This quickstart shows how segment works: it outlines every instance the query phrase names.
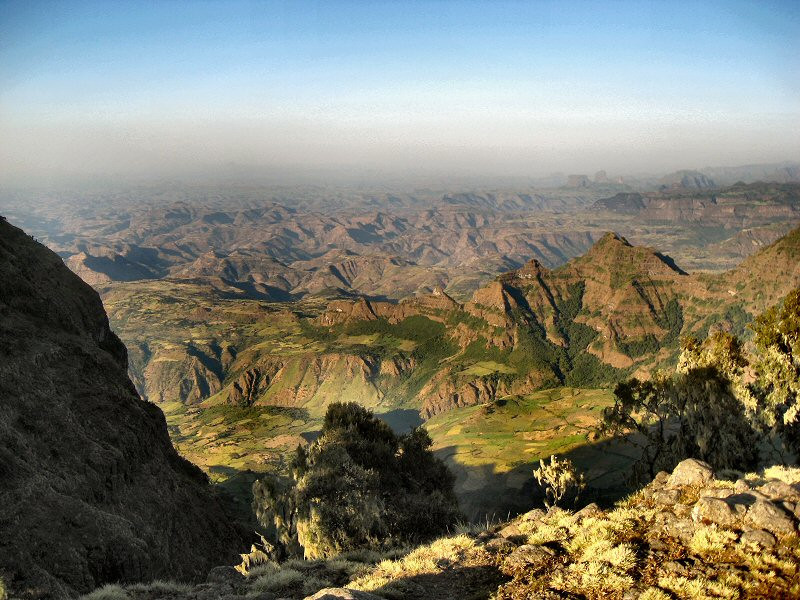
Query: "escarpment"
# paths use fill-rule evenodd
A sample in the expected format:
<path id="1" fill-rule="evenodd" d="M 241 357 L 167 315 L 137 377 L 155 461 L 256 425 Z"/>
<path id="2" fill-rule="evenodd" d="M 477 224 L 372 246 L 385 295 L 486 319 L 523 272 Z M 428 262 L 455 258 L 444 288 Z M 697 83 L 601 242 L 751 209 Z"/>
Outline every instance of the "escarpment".
<path id="1" fill-rule="evenodd" d="M 159 578 L 190 580 L 204 576 L 212 566 L 234 560 L 246 541 L 199 469 L 178 455 L 170 443 L 163 414 L 158 407 L 139 398 L 127 374 L 127 352 L 110 327 L 98 294 L 71 272 L 58 256 L 0 218 L 0 507 L 0 571 L 13 598 L 69 598 L 108 582 L 129 582 Z"/>

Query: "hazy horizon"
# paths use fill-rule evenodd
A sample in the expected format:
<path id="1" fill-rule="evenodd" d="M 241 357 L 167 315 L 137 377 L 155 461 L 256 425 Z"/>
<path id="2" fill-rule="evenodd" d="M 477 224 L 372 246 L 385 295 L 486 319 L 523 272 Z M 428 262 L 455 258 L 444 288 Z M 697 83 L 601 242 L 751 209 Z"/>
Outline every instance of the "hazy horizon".
<path id="1" fill-rule="evenodd" d="M 0 182 L 69 177 L 171 177 L 248 169 L 277 175 L 343 173 L 381 177 L 541 177 L 553 172 L 626 174 L 714 166 L 778 162 L 800 158 L 800 18 L 789 2 L 616 3 L 544 2 L 273 3 L 265 2 L 104 3 L 100 2 L 9 2 L 0 4 Z"/>

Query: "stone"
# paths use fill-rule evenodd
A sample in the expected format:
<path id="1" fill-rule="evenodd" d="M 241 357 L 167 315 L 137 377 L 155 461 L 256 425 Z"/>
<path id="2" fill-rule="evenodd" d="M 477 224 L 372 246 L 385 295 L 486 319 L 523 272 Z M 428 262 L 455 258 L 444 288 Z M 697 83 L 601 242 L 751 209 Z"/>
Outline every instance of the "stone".
<path id="1" fill-rule="evenodd" d="M 502 537 L 498 537 L 487 542 L 484 546 L 485 550 L 493 554 L 503 554 L 512 552 L 517 546 L 513 541 Z"/>
<path id="2" fill-rule="evenodd" d="M 696 522 L 711 523 L 728 526 L 736 524 L 739 520 L 739 516 L 732 506 L 722 498 L 703 497 L 698 500 L 691 512 L 692 519 Z"/>
<path id="3" fill-rule="evenodd" d="M 734 495 L 737 493 L 732 489 L 728 488 L 708 487 L 710 488 L 705 488 L 700 492 L 700 496 L 703 497 L 726 498 Z"/>
<path id="4" fill-rule="evenodd" d="M 680 518 L 669 512 L 665 512 L 657 515 L 656 519 L 657 526 L 668 536 L 679 539 L 684 543 L 689 543 L 693 537 L 696 530 L 695 523 L 690 519 Z"/>
<path id="5" fill-rule="evenodd" d="M 738 493 L 747 492 L 751 490 L 751 486 L 743 479 L 738 479 L 734 485 L 734 491 Z"/>
<path id="6" fill-rule="evenodd" d="M 596 517 L 603 514 L 602 509 L 595 503 L 590 503 L 582 508 L 578 511 L 574 515 L 577 520 L 581 520 L 585 518 Z"/>
<path id="7" fill-rule="evenodd" d="M 325 588 L 311 596 L 307 596 L 304 600 L 383 600 L 382 597 L 367 592 L 356 590 L 352 590 L 345 588 Z"/>
<path id="8" fill-rule="evenodd" d="M 667 489 L 663 490 L 657 490 L 653 492 L 652 497 L 653 501 L 659 504 L 667 506 L 674 506 L 680 502 L 681 495 L 681 491 L 677 489 Z"/>
<path id="9" fill-rule="evenodd" d="M 762 529 L 749 529 L 741 534 L 741 542 L 759 545 L 766 548 L 772 548 L 777 542 L 777 541 L 774 535 Z"/>
<path id="10" fill-rule="evenodd" d="M 750 508 L 747 513 L 747 521 L 758 528 L 764 529 L 772 533 L 779 534 L 790 534 L 795 532 L 795 528 L 794 519 L 788 515 L 785 511 L 769 501 L 758 499 Z"/>
<path id="11" fill-rule="evenodd" d="M 244 582 L 245 578 L 241 573 L 231 566 L 216 566 L 208 574 L 206 580 L 209 583 L 218 583 L 239 584 Z"/>
<path id="12" fill-rule="evenodd" d="M 501 529 L 498 533 L 501 537 L 506 538 L 511 538 L 523 535 L 519 527 L 516 523 L 511 523 Z"/>
<path id="13" fill-rule="evenodd" d="M 705 462 L 695 459 L 686 459 L 677 465 L 668 479 L 667 486 L 672 487 L 686 486 L 690 485 L 695 486 L 705 485 L 713 481 L 714 477 L 712 468 Z"/>
<path id="14" fill-rule="evenodd" d="M 523 514 L 520 518 L 524 521 L 538 521 L 543 519 L 547 515 L 544 511 L 540 509 L 535 509 Z"/>
<path id="15" fill-rule="evenodd" d="M 781 481 L 775 480 L 774 481 L 770 481 L 763 485 L 758 487 L 758 491 L 760 492 L 773 501 L 777 500 L 782 501 L 796 502 L 800 501 L 800 491 L 794 486 Z"/>
<path id="16" fill-rule="evenodd" d="M 654 487 L 662 487 L 668 483 L 670 475 L 667 471 L 661 471 L 657 473 L 650 485 Z"/>
<path id="17" fill-rule="evenodd" d="M 527 573 L 529 571 L 533 574 L 547 567 L 547 566 L 556 553 L 554 550 L 546 546 L 528 545 L 524 545 L 517 548 L 507 557 L 503 563 L 503 570 L 507 572 L 512 572 L 521 568 L 525 568 Z"/>

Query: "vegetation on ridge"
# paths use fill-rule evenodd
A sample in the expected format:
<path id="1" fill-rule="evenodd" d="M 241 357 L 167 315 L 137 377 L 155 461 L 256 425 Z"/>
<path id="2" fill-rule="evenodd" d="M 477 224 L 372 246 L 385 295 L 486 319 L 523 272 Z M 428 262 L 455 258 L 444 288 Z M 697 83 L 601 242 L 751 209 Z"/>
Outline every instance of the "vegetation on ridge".
<path id="1" fill-rule="evenodd" d="M 253 485 L 254 509 L 262 525 L 275 531 L 274 540 L 282 554 L 296 555 L 301 551 L 306 558 L 328 557 L 365 547 L 375 548 L 402 545 L 433 537 L 453 526 L 460 516 L 453 489 L 453 477 L 444 464 L 430 452 L 431 441 L 425 429 L 419 428 L 398 437 L 385 423 L 357 404 L 332 403 L 328 408 L 320 435 L 308 448 L 298 447 L 290 469 L 289 481 L 277 475 L 268 476 Z"/>

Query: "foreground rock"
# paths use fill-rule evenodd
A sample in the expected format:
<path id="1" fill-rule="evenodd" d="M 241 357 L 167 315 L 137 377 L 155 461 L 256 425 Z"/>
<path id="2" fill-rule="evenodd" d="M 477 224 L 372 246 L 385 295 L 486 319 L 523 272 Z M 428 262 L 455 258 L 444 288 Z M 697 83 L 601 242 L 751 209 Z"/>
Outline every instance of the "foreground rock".
<path id="1" fill-rule="evenodd" d="M 109 582 L 127 582 L 155 578 L 188 579 L 204 577 L 212 566 L 233 560 L 244 543 L 200 470 L 180 457 L 170 443 L 163 414 L 156 406 L 140 400 L 127 376 L 127 349 L 111 331 L 98 294 L 65 267 L 60 258 L 0 218 L 0 575 L 13 598 L 67 598 Z"/>
<path id="2" fill-rule="evenodd" d="M 554 509 L 546 514 L 533 511 L 496 533 L 504 544 L 488 539 L 487 546 L 498 548 L 503 572 L 512 578 L 495 596 L 500 599 L 543 598 L 635 599 L 652 600 L 714 598 L 800 598 L 800 555 L 796 498 L 800 492 L 800 469 L 775 469 L 735 481 L 717 479 L 709 465 L 693 459 L 679 463 L 672 474 L 660 473 L 652 483 L 611 511 L 603 512 L 596 507 L 573 513 Z M 520 537 L 501 535 L 510 528 L 527 535 L 522 544 L 507 551 L 508 544 Z"/>

